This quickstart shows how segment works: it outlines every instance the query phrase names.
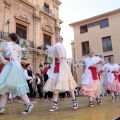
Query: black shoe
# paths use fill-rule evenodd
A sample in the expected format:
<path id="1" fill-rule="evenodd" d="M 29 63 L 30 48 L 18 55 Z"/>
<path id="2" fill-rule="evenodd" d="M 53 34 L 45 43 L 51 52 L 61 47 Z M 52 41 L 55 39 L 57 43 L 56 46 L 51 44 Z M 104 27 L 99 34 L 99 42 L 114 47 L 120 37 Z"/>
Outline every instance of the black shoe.
<path id="1" fill-rule="evenodd" d="M 91 100 L 89 103 L 89 107 L 93 107 L 93 102 Z"/>
<path id="2" fill-rule="evenodd" d="M 78 102 L 77 104 L 76 100 L 77 99 L 73 100 L 73 109 L 77 109 L 78 107 Z"/>
<path id="3" fill-rule="evenodd" d="M 49 111 L 49 112 L 53 112 L 58 109 L 57 102 L 56 103 L 54 100 L 53 105 Z"/>
<path id="4" fill-rule="evenodd" d="M 120 117 L 116 118 L 112 120 L 120 120 Z"/>
<path id="5" fill-rule="evenodd" d="M 100 98 L 96 98 L 97 104 L 100 105 L 102 104 L 102 102 Z"/>
<path id="6" fill-rule="evenodd" d="M 26 104 L 26 109 L 23 113 L 22 111 L 22 114 L 29 114 L 32 110 L 34 106 L 32 104 L 28 104 L 27 106 Z"/>

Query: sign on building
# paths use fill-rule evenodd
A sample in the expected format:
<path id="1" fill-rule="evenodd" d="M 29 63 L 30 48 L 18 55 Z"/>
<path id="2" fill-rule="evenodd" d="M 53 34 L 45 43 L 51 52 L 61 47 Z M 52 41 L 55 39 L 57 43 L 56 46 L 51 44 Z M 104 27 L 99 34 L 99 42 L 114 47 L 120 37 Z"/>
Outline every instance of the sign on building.
<path id="1" fill-rule="evenodd" d="M 25 39 L 20 38 L 19 41 L 20 39 L 19 43 L 22 48 L 26 48 L 30 47 L 30 41 L 29 41 Z M 30 55 L 26 52 L 22 52 L 22 57 L 23 59 L 27 59 L 29 56 Z"/>

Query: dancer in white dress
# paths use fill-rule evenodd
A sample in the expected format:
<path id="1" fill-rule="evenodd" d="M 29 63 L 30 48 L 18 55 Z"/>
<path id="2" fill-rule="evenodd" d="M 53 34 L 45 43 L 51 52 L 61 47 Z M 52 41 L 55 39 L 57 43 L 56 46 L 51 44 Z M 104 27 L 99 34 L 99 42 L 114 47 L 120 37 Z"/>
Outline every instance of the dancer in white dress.
<path id="1" fill-rule="evenodd" d="M 98 67 L 100 72 L 100 69 L 102 69 L 102 67 L 104 64 L 104 60 L 103 60 L 99 57 L 98 56 L 94 56 L 94 52 L 91 48 L 88 52 L 89 57 L 81 60 L 76 60 L 75 64 L 76 63 L 77 64 L 79 62 L 83 62 L 81 63 L 85 64 L 85 70 L 82 76 L 82 78 L 81 89 L 79 93 L 81 94 L 79 95 L 87 95 L 89 98 L 89 106 L 91 107 L 93 106 L 93 102 L 92 101 L 93 97 L 95 97 L 98 105 L 100 105 L 102 102 L 100 98 L 100 93 L 99 95 L 100 89 L 100 83 L 97 71 Z"/>
<path id="2" fill-rule="evenodd" d="M 111 92 L 112 97 L 112 101 L 118 100 L 119 98 L 118 97 L 118 93 L 120 90 L 120 83 L 118 78 L 120 66 L 116 63 L 114 61 L 114 57 L 110 57 L 109 60 L 109 64 L 108 62 L 105 66 L 105 71 L 107 71 L 107 75 L 105 81 L 104 82 L 104 86 L 105 90 L 110 90 Z M 116 93 L 116 95 L 114 98 L 114 93 Z"/>
<path id="3" fill-rule="evenodd" d="M 25 114 L 29 114 L 31 111 L 33 107 L 33 106 L 30 102 L 29 98 L 28 98 L 26 93 L 30 92 L 23 72 L 23 69 L 20 62 L 21 62 L 21 57 L 22 53 L 21 53 L 23 49 L 16 43 L 20 40 L 19 39 L 17 35 L 18 34 L 12 33 L 8 36 L 10 42 L 2 42 L 0 45 L 0 52 L 2 52 L 2 54 L 0 58 L 3 63 L 5 64 L 1 72 L 0 77 L 0 114 L 5 112 L 5 110 L 4 108 L 6 104 L 7 98 L 7 93 L 11 93 L 17 96 L 20 96 L 22 100 L 23 100 L 26 105 L 26 110 L 23 112 L 21 113 Z M 7 60 L 3 59 L 6 58 L 7 58 Z"/>
<path id="4" fill-rule="evenodd" d="M 56 110 L 57 109 L 58 109 L 57 103 L 58 99 L 58 94 L 62 92 L 69 91 L 71 95 L 73 102 L 73 108 L 76 109 L 78 108 L 78 104 L 77 104 L 75 96 L 74 91 L 77 86 L 76 82 L 74 81 L 76 80 L 74 80 L 69 67 L 66 61 L 66 52 L 64 47 L 62 43 L 63 42 L 63 38 L 60 36 L 59 35 L 56 39 L 56 43 L 57 42 L 53 47 L 50 47 L 50 51 L 53 59 L 51 66 L 51 67 L 48 71 L 47 73 L 49 78 L 45 84 L 44 86 L 44 90 L 45 92 L 49 91 L 53 92 L 53 105 L 49 111 L 51 111 L 51 112 Z"/>

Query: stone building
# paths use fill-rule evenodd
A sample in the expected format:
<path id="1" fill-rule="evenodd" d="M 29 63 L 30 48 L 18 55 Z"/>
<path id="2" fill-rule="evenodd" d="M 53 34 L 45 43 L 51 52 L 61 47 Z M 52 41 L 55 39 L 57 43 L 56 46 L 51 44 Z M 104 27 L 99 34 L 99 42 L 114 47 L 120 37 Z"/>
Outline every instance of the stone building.
<path id="1" fill-rule="evenodd" d="M 55 37 L 60 34 L 60 25 L 62 22 L 63 21 L 59 19 L 59 7 L 61 3 L 59 0 L 0 0 L 0 41 L 4 41 L 8 39 L 7 38 L 8 33 L 16 32 L 19 36 L 21 41 L 22 47 L 30 47 L 30 51 L 28 55 L 24 54 L 23 55 L 22 63 L 25 64 L 25 63 L 29 63 L 31 64 L 34 71 L 35 72 L 39 72 L 39 65 L 41 64 L 43 65 L 46 59 L 46 55 L 43 49 L 43 46 L 47 44 L 52 45 L 55 43 Z"/>

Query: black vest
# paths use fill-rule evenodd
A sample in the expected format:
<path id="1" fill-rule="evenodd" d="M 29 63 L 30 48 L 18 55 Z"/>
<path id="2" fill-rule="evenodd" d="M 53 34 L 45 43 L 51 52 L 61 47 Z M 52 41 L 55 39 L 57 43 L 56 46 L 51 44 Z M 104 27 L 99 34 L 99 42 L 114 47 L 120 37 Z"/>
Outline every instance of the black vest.
<path id="1" fill-rule="evenodd" d="M 48 79 L 47 71 L 44 75 L 44 81 L 46 82 Z"/>
<path id="2" fill-rule="evenodd" d="M 32 71 L 27 69 L 26 68 L 28 75 L 28 76 L 33 77 Z"/>
<path id="3" fill-rule="evenodd" d="M 39 82 L 38 81 L 38 78 L 36 76 L 36 82 L 35 83 Z"/>

